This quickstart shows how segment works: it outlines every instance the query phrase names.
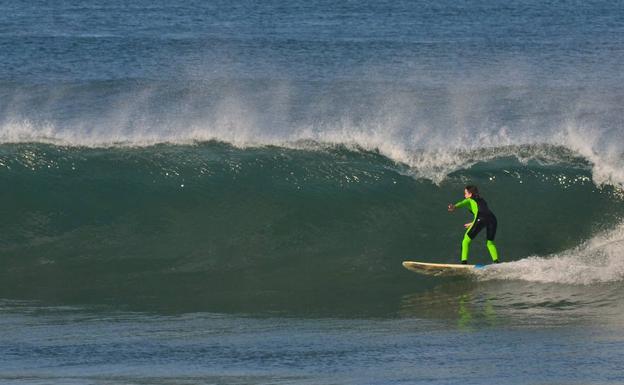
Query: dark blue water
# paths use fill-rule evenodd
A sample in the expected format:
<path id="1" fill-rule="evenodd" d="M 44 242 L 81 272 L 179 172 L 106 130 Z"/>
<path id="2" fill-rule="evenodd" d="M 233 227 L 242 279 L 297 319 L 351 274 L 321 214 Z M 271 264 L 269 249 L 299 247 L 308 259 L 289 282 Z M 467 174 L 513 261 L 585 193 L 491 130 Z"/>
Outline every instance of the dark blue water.
<path id="1" fill-rule="evenodd" d="M 293 1 L 189 2 L 3 1 L 0 8 L 0 258 L 0 383 L 25 384 L 351 383 L 355 384 L 420 383 L 516 383 L 613 384 L 623 382 L 623 283 L 624 89 L 624 5 L 614 1 L 519 1 L 507 4 L 493 1 Z M 455 263 L 467 213 L 446 214 L 446 203 L 459 200 L 464 184 L 477 183 L 499 219 L 498 245 L 504 263 L 469 279 L 421 277 L 401 268 L 405 258 Z M 488 261 L 482 238 L 474 241 L 471 262 Z"/>
<path id="2" fill-rule="evenodd" d="M 222 1 L 173 3 L 169 2 L 134 3 L 85 1 L 35 2 L 10 1 L 2 4 L 3 17 L 1 34 L 3 52 L 1 77 L 9 81 L 87 81 L 136 78 L 158 79 L 185 78 L 195 70 L 209 76 L 216 70 L 226 71 L 236 78 L 280 78 L 310 80 L 350 79 L 362 82 L 365 70 L 401 81 L 404 76 L 432 75 L 442 82 L 448 79 L 448 72 L 481 72 L 484 65 L 494 70 L 502 65 L 526 64 L 536 66 L 529 76 L 541 75 L 552 81 L 575 75 L 607 81 L 615 80 L 622 57 L 620 36 L 623 31 L 620 4 L 606 1 L 579 2 L 575 1 L 553 2 L 521 1 L 506 5 L 497 2 L 451 1 L 336 2 Z"/>

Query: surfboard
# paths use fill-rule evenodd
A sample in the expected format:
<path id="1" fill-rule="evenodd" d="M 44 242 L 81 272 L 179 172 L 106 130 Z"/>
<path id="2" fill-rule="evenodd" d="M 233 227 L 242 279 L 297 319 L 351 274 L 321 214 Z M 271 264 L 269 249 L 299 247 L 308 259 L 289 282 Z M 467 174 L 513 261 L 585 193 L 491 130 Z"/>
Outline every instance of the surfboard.
<path id="1" fill-rule="evenodd" d="M 476 270 L 487 268 L 485 265 L 444 264 L 409 261 L 405 261 L 401 264 L 408 270 L 425 275 L 440 276 L 457 276 L 474 274 Z"/>

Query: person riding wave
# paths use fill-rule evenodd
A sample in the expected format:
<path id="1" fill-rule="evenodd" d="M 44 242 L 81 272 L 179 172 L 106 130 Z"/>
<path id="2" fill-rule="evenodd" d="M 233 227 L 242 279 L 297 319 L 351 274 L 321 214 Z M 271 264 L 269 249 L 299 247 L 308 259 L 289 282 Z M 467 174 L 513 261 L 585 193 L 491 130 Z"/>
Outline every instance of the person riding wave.
<path id="1" fill-rule="evenodd" d="M 456 203 L 448 205 L 448 211 L 453 212 L 457 208 L 467 207 L 470 212 L 474 215 L 473 221 L 464 225 L 467 230 L 462 241 L 461 254 L 461 263 L 466 265 L 468 258 L 470 245 L 472 241 L 485 226 L 486 230 L 486 245 L 494 264 L 499 262 L 497 247 L 494 242 L 497 228 L 497 220 L 494 214 L 489 208 L 485 200 L 481 198 L 477 187 L 473 185 L 467 185 L 464 190 L 464 200 Z"/>

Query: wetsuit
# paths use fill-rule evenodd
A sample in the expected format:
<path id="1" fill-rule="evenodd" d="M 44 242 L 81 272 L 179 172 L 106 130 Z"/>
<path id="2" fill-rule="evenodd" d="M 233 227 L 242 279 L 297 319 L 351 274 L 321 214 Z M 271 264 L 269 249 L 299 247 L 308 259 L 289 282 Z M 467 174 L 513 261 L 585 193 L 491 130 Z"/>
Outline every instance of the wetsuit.
<path id="1" fill-rule="evenodd" d="M 494 242 L 497 226 L 497 219 L 490 209 L 489 209 L 485 200 L 478 196 L 465 199 L 455 204 L 455 208 L 467 207 L 470 212 L 474 215 L 473 221 L 471 225 L 467 230 L 462 241 L 462 248 L 461 259 L 462 263 L 466 262 L 468 258 L 469 248 L 471 242 L 484 227 L 486 228 L 486 245 L 493 261 L 498 263 L 498 253 Z"/>

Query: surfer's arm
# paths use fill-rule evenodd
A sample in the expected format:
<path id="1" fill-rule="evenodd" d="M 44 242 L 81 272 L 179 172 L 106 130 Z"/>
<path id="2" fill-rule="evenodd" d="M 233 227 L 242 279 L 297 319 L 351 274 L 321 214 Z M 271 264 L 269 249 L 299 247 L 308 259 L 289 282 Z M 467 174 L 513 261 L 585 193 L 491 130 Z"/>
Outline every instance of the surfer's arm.
<path id="1" fill-rule="evenodd" d="M 453 212 L 456 208 L 461 208 L 466 206 L 469 205 L 468 199 L 466 199 L 453 204 L 448 204 L 448 206 L 447 208 L 449 212 Z"/>
<path id="2" fill-rule="evenodd" d="M 472 199 L 468 198 L 451 205 L 455 208 L 458 208 L 467 207 L 469 211 L 473 214 L 473 221 L 471 224 L 467 224 L 465 225 L 470 225 L 475 222 L 478 214 L 478 206 L 476 202 Z M 449 207 L 450 209 L 450 204 Z M 451 211 L 453 210 L 448 210 Z M 468 227 L 470 226 L 465 226 Z"/>

